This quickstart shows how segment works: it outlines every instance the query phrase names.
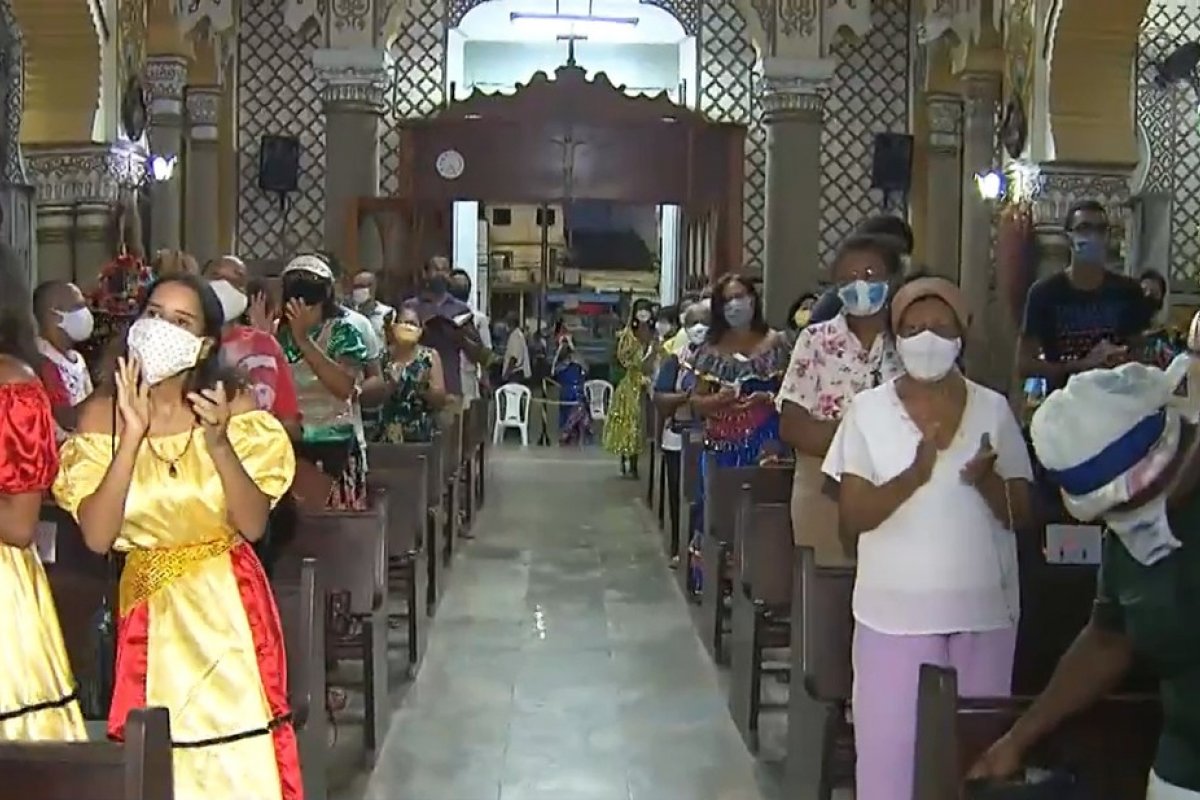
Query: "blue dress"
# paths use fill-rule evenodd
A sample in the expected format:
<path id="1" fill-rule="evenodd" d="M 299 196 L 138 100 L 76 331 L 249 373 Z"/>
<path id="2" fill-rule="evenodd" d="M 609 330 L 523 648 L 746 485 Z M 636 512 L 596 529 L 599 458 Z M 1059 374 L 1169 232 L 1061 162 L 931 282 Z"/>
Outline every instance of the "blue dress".
<path id="1" fill-rule="evenodd" d="M 590 413 L 584 390 L 587 374 L 585 367 L 575 361 L 562 361 L 556 366 L 553 377 L 559 385 L 559 422 L 560 444 L 578 443 L 591 439 Z"/>

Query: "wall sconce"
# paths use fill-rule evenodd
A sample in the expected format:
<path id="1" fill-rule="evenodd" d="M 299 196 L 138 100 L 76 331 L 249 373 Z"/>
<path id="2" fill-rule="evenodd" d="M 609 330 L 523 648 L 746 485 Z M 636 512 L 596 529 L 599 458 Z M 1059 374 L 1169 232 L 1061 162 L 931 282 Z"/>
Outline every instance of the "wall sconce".
<path id="1" fill-rule="evenodd" d="M 1000 199 L 1004 194 L 1006 180 L 1004 174 L 997 170 L 992 170 L 985 172 L 977 173 L 974 177 L 976 188 L 981 198 L 986 201 L 995 201 Z"/>
<path id="2" fill-rule="evenodd" d="M 149 176 L 152 181 L 157 182 L 165 182 L 170 180 L 173 176 L 178 160 L 177 156 L 170 156 L 154 155 L 150 160 L 150 165 Z"/>

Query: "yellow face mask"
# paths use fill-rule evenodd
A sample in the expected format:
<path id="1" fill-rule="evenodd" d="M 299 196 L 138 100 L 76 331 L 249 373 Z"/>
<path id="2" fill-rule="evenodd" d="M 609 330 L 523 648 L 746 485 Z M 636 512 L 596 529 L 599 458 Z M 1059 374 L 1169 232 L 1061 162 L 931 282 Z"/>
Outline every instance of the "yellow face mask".
<path id="1" fill-rule="evenodd" d="M 419 341 L 422 332 L 419 326 L 408 323 L 398 323 L 392 326 L 392 333 L 395 339 L 399 342 L 407 344 L 412 344 Z"/>
<path id="2" fill-rule="evenodd" d="M 805 328 L 811 319 L 811 309 L 807 308 L 800 308 L 794 313 L 793 320 L 797 328 Z"/>

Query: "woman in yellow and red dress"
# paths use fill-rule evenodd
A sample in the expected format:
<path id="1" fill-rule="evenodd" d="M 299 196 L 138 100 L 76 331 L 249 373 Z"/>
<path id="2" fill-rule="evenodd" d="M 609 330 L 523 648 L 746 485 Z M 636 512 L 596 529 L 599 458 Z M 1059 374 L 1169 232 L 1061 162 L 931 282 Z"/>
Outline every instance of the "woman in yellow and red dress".
<path id="1" fill-rule="evenodd" d="M 32 368 L 38 359 L 29 295 L 12 252 L 0 245 L 0 610 L 0 740 L 81 740 L 87 737 L 76 696 L 76 689 L 46 575 L 33 542 L 44 494 L 58 469 L 54 424 L 49 399 Z"/>
<path id="2" fill-rule="evenodd" d="M 77 518 L 86 544 L 99 553 L 114 548 L 127 554 L 120 582 L 118 644 L 114 695 L 109 717 L 109 737 L 121 740 L 128 711 L 139 706 L 164 706 L 170 711 L 176 799 L 187 800 L 215 797 L 243 800 L 300 800 L 302 792 L 297 746 L 286 697 L 286 665 L 278 613 L 264 572 L 249 543 L 262 537 L 271 505 L 288 490 L 296 465 L 287 433 L 271 414 L 253 409 L 253 400 L 221 374 L 219 345 L 224 312 L 214 292 L 198 278 L 183 273 L 163 279 L 152 289 L 141 313 L 131 327 L 109 391 L 101 390 L 81 407 L 78 432 L 65 441 L 54 492 L 59 503 Z"/>

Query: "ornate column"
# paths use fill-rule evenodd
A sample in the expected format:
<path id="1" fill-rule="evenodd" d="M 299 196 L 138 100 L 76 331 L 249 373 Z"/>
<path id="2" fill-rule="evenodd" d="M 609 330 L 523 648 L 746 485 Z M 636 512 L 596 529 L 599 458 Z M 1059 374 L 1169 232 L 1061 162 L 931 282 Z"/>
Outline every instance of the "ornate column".
<path id="1" fill-rule="evenodd" d="M 350 205 L 357 197 L 377 195 L 379 188 L 379 153 L 380 123 L 384 108 L 385 71 L 383 51 L 366 49 L 314 50 L 313 59 L 323 86 L 321 93 L 326 126 L 325 217 L 325 248 L 339 254 L 344 253 L 349 232 L 346 227 Z M 373 269 L 380 265 L 362 264 L 348 266 Z"/>
<path id="2" fill-rule="evenodd" d="M 38 256 L 37 280 L 60 279 L 74 282 L 86 289 L 94 286 L 101 267 L 113 256 L 118 233 L 114 221 L 114 208 L 121 198 L 123 190 L 141 184 L 145 175 L 145 152 L 127 145 L 90 144 L 82 146 L 30 145 L 26 151 L 29 176 L 36 187 Z"/>
<path id="3" fill-rule="evenodd" d="M 187 146 L 184 167 L 184 248 L 202 264 L 207 260 L 219 256 L 219 174 L 218 123 L 221 94 L 220 86 L 187 86 L 185 102 L 187 128 Z"/>
<path id="4" fill-rule="evenodd" d="M 761 100 L 767 135 L 766 217 L 765 312 L 770 324 L 783 327 L 789 305 L 804 292 L 814 290 L 821 278 L 820 250 L 821 142 L 823 122 L 823 101 L 820 90 L 833 74 L 834 62 L 826 59 L 796 60 L 769 59 L 764 62 L 764 77 L 761 89 Z"/>
<path id="5" fill-rule="evenodd" d="M 21 122 L 24 109 L 24 82 L 23 77 L 24 57 L 23 35 L 8 0 L 0 0 L 0 242 L 10 247 L 22 264 L 31 283 L 36 282 L 36 239 L 34 232 L 36 224 L 34 190 L 27 180 L 20 142 Z"/>
<path id="6" fill-rule="evenodd" d="M 963 108 L 961 98 L 957 95 L 945 93 L 930 93 L 925 96 L 928 138 L 926 166 L 926 217 L 931 223 L 927 225 L 924 244 L 927 263 L 932 272 L 958 282 L 960 266 L 960 233 L 956 218 L 962 199 L 963 184 L 960 164 Z"/>
<path id="7" fill-rule="evenodd" d="M 151 208 L 150 231 L 151 251 L 181 248 L 182 183 L 179 176 L 178 160 L 183 149 L 184 89 L 187 80 L 188 62 L 184 57 L 177 55 L 151 55 L 146 59 L 145 82 L 150 98 L 148 133 L 152 158 L 175 159 L 176 172 L 166 180 L 155 180 L 150 187 Z"/>
<path id="8" fill-rule="evenodd" d="M 959 281 L 972 316 L 971 329 L 967 341 L 966 361 L 968 374 L 976 380 L 1005 392 L 1011 374 L 1013 345 L 1010 325 L 998 329 L 993 315 L 995 274 L 992 252 L 993 228 L 993 202 L 982 199 L 976 187 L 975 175 L 997 168 L 996 136 L 997 116 L 1000 94 L 1000 74 L 993 72 L 972 72 L 961 75 L 963 90 L 963 124 L 960 184 L 962 236 Z"/>

